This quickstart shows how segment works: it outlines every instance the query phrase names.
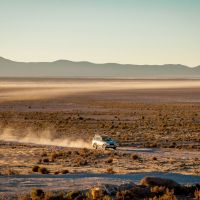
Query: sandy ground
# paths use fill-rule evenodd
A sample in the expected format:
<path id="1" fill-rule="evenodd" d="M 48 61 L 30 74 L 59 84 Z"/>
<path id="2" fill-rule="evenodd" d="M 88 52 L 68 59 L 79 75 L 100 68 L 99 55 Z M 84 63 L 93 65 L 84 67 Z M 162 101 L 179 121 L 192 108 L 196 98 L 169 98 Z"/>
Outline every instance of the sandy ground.
<path id="1" fill-rule="evenodd" d="M 117 181 L 117 174 L 151 173 L 157 172 L 195 175 L 197 182 L 200 182 L 198 178 L 200 173 L 200 80 L 135 80 L 69 79 L 0 79 L 0 179 L 7 184 L 16 185 L 22 175 L 35 176 L 42 176 L 40 172 L 33 172 L 33 167 L 37 166 L 48 169 L 50 175 L 43 175 L 57 177 L 61 182 L 66 180 L 62 179 L 62 173 L 74 174 L 81 173 L 100 174 L 115 175 L 113 180 L 109 179 L 108 181 Z M 120 144 L 119 150 L 113 151 L 92 150 L 91 145 L 91 139 L 95 133 L 104 133 L 109 135 Z M 22 181 L 22 186 L 29 187 L 37 186 L 39 179 L 34 180 L 29 178 Z M 100 179 L 91 176 L 87 181 L 91 184 Z M 77 184 L 80 180 L 72 178 L 70 183 Z M 185 180 L 189 182 L 190 178 L 186 175 Z M 53 184 L 51 180 L 48 184 Z"/>
<path id="2" fill-rule="evenodd" d="M 28 144 L 24 144 L 12 142 L 11 143 L 1 142 L 0 157 L 1 155 L 0 166 L 0 174 L 33 174 L 32 167 L 34 166 L 47 167 L 51 174 L 62 173 L 62 170 L 67 170 L 71 173 L 89 173 L 108 173 L 108 169 L 112 169 L 114 173 L 124 174 L 128 173 L 145 172 L 156 172 L 154 171 L 162 172 L 188 174 L 194 174 L 198 175 L 200 172 L 200 160 L 199 151 L 193 150 L 156 149 L 147 149 L 128 147 L 119 147 L 116 151 L 110 150 L 105 151 L 101 150 L 85 149 L 51 146 Z M 48 158 L 47 162 L 42 160 Z M 136 155 L 138 156 L 136 158 L 132 157 Z M 58 156 L 51 156 L 56 154 Z M 112 161 L 108 162 L 110 158 Z"/>

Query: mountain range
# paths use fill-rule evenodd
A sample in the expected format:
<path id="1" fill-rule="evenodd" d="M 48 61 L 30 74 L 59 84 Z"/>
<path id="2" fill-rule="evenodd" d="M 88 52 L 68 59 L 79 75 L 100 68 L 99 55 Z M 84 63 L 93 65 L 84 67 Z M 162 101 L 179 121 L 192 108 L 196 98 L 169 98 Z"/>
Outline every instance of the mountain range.
<path id="1" fill-rule="evenodd" d="M 194 67 L 192 68 L 184 65 L 176 64 L 154 65 L 143 65 L 123 64 L 111 63 L 97 64 L 89 62 L 83 61 L 79 62 L 75 62 L 67 60 L 59 60 L 51 62 L 18 62 L 10 60 L 0 57 L 0 77 L 68 77 L 72 78 L 73 77 L 82 78 L 86 77 L 93 78 L 200 78 L 200 66 Z"/>

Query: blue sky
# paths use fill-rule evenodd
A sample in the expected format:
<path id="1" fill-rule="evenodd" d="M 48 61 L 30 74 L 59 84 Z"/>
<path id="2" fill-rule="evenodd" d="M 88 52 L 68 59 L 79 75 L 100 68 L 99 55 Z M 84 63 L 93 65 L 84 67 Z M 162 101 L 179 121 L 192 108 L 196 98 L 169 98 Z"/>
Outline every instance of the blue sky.
<path id="1" fill-rule="evenodd" d="M 200 0 L 15 0 L 0 0 L 0 56 L 20 61 L 50 61 L 60 59 L 65 59 L 77 61 L 84 60 L 90 61 L 98 63 L 111 62 L 138 64 L 155 64 L 178 63 L 187 65 L 192 67 L 200 64 Z"/>

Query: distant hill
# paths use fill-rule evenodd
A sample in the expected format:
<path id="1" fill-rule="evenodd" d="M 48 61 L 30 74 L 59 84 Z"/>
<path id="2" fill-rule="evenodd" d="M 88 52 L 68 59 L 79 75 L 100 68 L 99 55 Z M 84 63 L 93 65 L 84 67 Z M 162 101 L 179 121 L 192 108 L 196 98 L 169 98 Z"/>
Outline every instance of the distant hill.
<path id="1" fill-rule="evenodd" d="M 173 64 L 159 65 L 140 65 L 122 64 L 112 63 L 98 64 L 87 62 L 75 62 L 67 60 L 59 60 L 52 62 L 17 62 L 13 61 L 0 57 L 0 77 L 80 77 L 85 78 L 83 77 L 115 78 L 119 77 L 124 78 L 200 78 L 200 66 L 192 68 L 182 65 Z"/>

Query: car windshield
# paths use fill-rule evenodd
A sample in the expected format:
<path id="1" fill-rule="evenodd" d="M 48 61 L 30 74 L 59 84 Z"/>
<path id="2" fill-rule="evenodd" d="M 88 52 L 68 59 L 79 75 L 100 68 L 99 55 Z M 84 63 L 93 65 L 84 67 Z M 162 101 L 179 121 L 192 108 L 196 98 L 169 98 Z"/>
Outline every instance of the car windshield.
<path id="1" fill-rule="evenodd" d="M 102 136 L 102 140 L 105 141 L 111 141 L 112 139 L 110 137 L 106 136 Z"/>

